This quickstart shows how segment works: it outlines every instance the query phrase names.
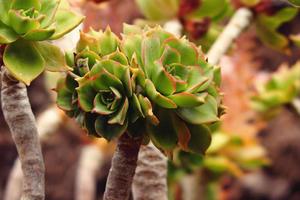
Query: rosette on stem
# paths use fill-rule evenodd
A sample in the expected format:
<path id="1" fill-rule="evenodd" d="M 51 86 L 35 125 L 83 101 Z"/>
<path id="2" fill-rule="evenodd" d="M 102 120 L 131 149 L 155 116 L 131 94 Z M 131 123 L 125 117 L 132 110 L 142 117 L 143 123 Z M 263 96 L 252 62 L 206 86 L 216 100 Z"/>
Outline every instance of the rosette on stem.
<path id="1" fill-rule="evenodd" d="M 57 39 L 69 32 L 82 22 L 83 18 L 70 10 L 66 1 L 64 0 L 0 0 L 0 44 L 5 44 L 6 46 L 3 57 L 4 63 L 11 74 L 17 79 L 29 85 L 32 80 L 45 70 L 54 71 L 65 71 L 69 70 L 65 64 L 62 52 L 56 47 L 45 41 Z"/>
<path id="2" fill-rule="evenodd" d="M 220 68 L 208 64 L 200 48 L 196 46 L 185 38 L 177 38 L 159 27 L 140 29 L 134 26 L 125 25 L 124 32 L 125 34 L 122 41 L 122 48 L 128 57 L 136 60 L 140 71 L 137 73 L 138 83 L 143 90 L 145 96 L 149 97 L 153 104 L 155 114 L 158 118 L 160 124 L 156 125 L 148 124 L 147 131 L 155 145 L 164 150 L 171 151 L 178 146 L 185 150 L 203 154 L 210 144 L 209 124 L 219 121 L 219 117 L 223 111 L 221 104 L 221 96 L 219 91 L 220 79 Z"/>
<path id="3" fill-rule="evenodd" d="M 105 32 L 97 32 L 92 30 L 88 33 L 81 33 L 81 37 L 77 47 L 77 53 L 73 54 L 67 54 L 67 58 L 69 65 L 73 67 L 73 72 L 69 74 L 59 82 L 57 87 L 58 97 L 57 102 L 59 107 L 65 110 L 71 117 L 75 117 L 78 122 L 86 129 L 89 134 L 99 137 L 103 137 L 109 140 L 116 138 L 125 132 L 130 124 L 134 124 L 139 118 L 144 119 L 150 119 L 155 123 L 155 118 L 152 111 L 152 107 L 149 99 L 140 94 L 136 85 L 136 79 L 131 72 L 133 64 L 120 49 L 120 40 L 108 27 Z M 129 133 L 134 136 L 138 130 L 132 129 Z"/>

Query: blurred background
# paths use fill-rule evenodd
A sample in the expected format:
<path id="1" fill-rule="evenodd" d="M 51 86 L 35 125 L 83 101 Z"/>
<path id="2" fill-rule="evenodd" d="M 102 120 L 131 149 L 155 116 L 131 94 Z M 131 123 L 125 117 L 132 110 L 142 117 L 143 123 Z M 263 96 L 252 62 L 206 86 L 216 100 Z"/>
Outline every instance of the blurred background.
<path id="1" fill-rule="evenodd" d="M 86 19 L 81 28 L 87 32 L 91 26 L 94 30 L 105 29 L 108 24 L 117 35 L 122 31 L 122 23 L 136 24 L 140 26 L 159 24 L 168 28 L 175 29 L 203 48 L 206 53 L 239 7 L 250 9 L 254 16 L 248 28 L 237 38 L 227 54 L 223 56 L 220 62 L 223 77 L 222 88 L 226 113 L 222 118 L 222 122 L 215 124 L 212 143 L 205 157 L 183 152 L 176 152 L 173 161 L 169 162 L 168 180 L 170 200 L 300 200 L 300 102 L 299 98 L 300 84 L 300 20 L 299 10 L 281 1 L 265 0 L 248 1 L 244 0 L 101 0 L 69 0 L 75 10 L 85 15 Z M 67 118 L 55 105 L 55 80 L 58 74 L 46 73 L 28 87 L 29 96 L 39 129 L 46 169 L 46 200 L 101 200 L 103 194 L 112 156 L 114 151 L 114 143 L 107 144 L 106 140 L 89 138 L 73 120 Z M 22 189 L 22 177 L 15 147 L 1 112 L 0 114 L 0 200 L 18 200 Z M 63 49 L 70 50 L 74 47 L 79 36 L 79 29 L 56 43 Z M 87 184 L 94 184 L 89 191 L 81 187 Z M 89 180 L 87 173 L 93 174 L 93 180 Z"/>

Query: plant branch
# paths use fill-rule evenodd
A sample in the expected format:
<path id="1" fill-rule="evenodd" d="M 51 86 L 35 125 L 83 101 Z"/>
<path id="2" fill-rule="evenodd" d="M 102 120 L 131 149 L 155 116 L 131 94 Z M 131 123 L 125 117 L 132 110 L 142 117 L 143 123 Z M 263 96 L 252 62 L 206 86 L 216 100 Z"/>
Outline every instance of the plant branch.
<path id="1" fill-rule="evenodd" d="M 137 160 L 140 147 L 141 143 L 141 138 L 137 139 L 132 138 L 125 133 L 119 138 L 117 145 L 115 153 L 112 160 L 112 165 L 109 174 L 104 195 L 104 200 L 127 200 L 130 194 L 132 182 L 135 172 L 137 165 Z"/>
<path id="2" fill-rule="evenodd" d="M 40 140 L 42 141 L 49 137 L 58 129 L 60 125 L 63 121 L 63 116 L 56 106 L 51 106 L 37 117 L 37 127 L 39 134 Z M 20 160 L 17 158 L 14 163 L 13 167 L 10 173 L 4 194 L 4 200 L 19 200 L 21 196 L 22 188 L 23 177 L 21 165 Z"/>
<path id="3" fill-rule="evenodd" d="M 238 37 L 243 30 L 250 25 L 253 16 L 252 11 L 246 8 L 241 8 L 236 11 L 236 12 L 217 40 L 210 49 L 207 55 L 208 56 L 208 60 L 210 64 L 214 65 L 218 64 L 221 57 L 225 54 L 232 44 L 234 40 Z"/>
<path id="4" fill-rule="evenodd" d="M 38 133 L 36 126 L 35 119 L 33 114 L 31 108 L 27 94 L 27 90 L 25 85 L 11 77 L 5 67 L 2 67 L 2 89 L 1 94 L 2 108 L 5 119 L 9 127 L 18 152 L 21 163 L 24 176 L 22 200 L 42 200 L 45 198 L 44 185 L 44 165 Z"/>
<path id="5" fill-rule="evenodd" d="M 141 147 L 138 158 L 138 164 L 135 175 L 133 183 L 133 194 L 134 200 L 167 200 L 167 159 L 151 142 L 149 145 Z"/>
<path id="6" fill-rule="evenodd" d="M 101 149 L 94 144 L 83 146 L 81 154 L 76 175 L 75 196 L 75 200 L 92 200 L 96 199 L 96 186 L 97 178 L 96 176 L 103 162 L 103 155 Z"/>

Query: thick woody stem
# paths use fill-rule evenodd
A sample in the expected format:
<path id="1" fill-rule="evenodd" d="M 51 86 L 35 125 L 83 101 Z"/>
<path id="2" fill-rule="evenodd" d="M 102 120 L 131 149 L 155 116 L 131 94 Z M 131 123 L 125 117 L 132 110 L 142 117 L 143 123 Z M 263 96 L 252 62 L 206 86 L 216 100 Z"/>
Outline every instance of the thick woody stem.
<path id="1" fill-rule="evenodd" d="M 53 107 L 50 107 L 42 113 L 37 117 L 37 127 L 40 139 L 40 141 L 46 140 L 49 137 L 58 129 L 60 125 L 63 121 L 63 116 L 60 112 L 56 106 L 51 106 Z M 4 193 L 4 200 L 19 200 L 21 196 L 22 190 L 23 175 L 20 160 L 17 158 L 14 163 L 14 165 L 11 170 L 7 183 Z"/>
<path id="2" fill-rule="evenodd" d="M 115 153 L 112 160 L 112 165 L 109 174 L 104 195 L 104 200 L 127 200 L 129 197 L 132 183 L 135 172 L 137 165 L 137 160 L 140 147 L 141 143 L 141 139 L 134 139 L 129 136 L 125 133 L 119 138 L 116 149 Z"/>
<path id="3" fill-rule="evenodd" d="M 32 112 L 27 94 L 27 90 L 25 85 L 11 77 L 6 69 L 3 66 L 1 71 L 2 77 L 2 89 L 1 94 L 2 108 L 5 119 L 9 127 L 18 152 L 21 163 L 24 176 L 22 200 L 42 200 L 45 198 L 44 187 L 44 173 L 45 169 L 37 130 L 34 116 Z"/>
<path id="4" fill-rule="evenodd" d="M 139 153 L 138 160 L 138 164 L 135 175 L 133 183 L 133 194 L 134 200 L 167 200 L 167 159 L 152 143 L 147 146 L 142 146 Z"/>
<path id="5" fill-rule="evenodd" d="M 209 63 L 214 64 L 212 65 L 218 64 L 218 63 L 220 59 L 227 51 L 232 44 L 234 40 L 238 37 L 243 30 L 250 25 L 253 16 L 252 11 L 246 8 L 239 8 L 234 15 L 227 26 L 226 26 L 224 30 L 210 49 L 207 55 Z"/>
<path id="6" fill-rule="evenodd" d="M 101 149 L 94 144 L 90 144 L 82 148 L 82 152 L 81 153 L 77 171 L 76 175 L 75 196 L 75 200 L 95 200 L 96 198 L 96 188 L 97 178 L 96 176 L 103 162 L 103 155 Z"/>

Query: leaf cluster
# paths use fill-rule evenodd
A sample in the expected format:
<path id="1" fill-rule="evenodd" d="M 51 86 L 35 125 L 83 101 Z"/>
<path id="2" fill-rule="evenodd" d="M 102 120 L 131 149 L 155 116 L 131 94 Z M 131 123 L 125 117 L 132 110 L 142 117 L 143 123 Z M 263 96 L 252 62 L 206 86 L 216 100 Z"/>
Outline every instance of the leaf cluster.
<path id="1" fill-rule="evenodd" d="M 69 69 L 64 61 L 63 53 L 58 48 L 46 41 L 47 40 L 54 40 L 60 38 L 75 28 L 79 24 L 82 22 L 83 18 L 70 10 L 66 0 L 0 0 L 0 44 L 6 45 L 3 57 L 4 64 L 12 75 L 17 79 L 29 85 L 32 80 L 45 70 L 54 71 L 65 71 Z"/>
<path id="2" fill-rule="evenodd" d="M 125 25 L 121 40 L 108 27 L 103 33 L 92 30 L 88 33 L 82 33 L 77 46 L 77 52 L 67 54 L 68 65 L 73 68 L 73 72 L 69 74 L 59 82 L 57 87 L 58 97 L 57 101 L 58 105 L 74 118 L 92 135 L 110 140 L 117 138 L 126 131 L 133 137 L 143 137 L 146 142 L 150 140 L 159 148 L 166 153 L 170 153 L 178 147 L 186 151 L 203 154 L 210 144 L 210 125 L 218 121 L 224 110 L 221 103 L 222 96 L 219 91 L 220 79 L 220 68 L 209 65 L 200 49 L 185 38 L 178 38 L 158 27 L 141 29 L 137 26 Z"/>

